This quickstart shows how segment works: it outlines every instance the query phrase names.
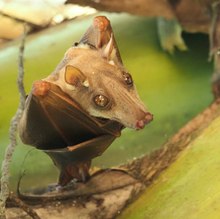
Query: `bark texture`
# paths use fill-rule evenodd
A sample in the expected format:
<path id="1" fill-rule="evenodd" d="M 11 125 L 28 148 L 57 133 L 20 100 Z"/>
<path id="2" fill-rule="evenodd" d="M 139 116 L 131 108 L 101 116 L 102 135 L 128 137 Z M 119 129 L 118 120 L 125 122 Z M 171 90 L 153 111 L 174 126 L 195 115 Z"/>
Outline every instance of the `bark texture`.
<path id="1" fill-rule="evenodd" d="M 120 1 L 114 0 L 110 1 L 106 0 L 76 0 L 67 0 L 66 3 L 69 3 L 78 4 L 82 6 L 89 6 L 101 11 L 116 12 L 125 12 L 137 15 L 146 16 L 163 16 L 169 18 L 173 18 L 174 15 L 169 3 L 167 0 L 156 0 L 158 1 L 150 0 L 139 0 L 135 1 L 129 0 L 124 0 Z"/>
<path id="2" fill-rule="evenodd" d="M 110 1 L 106 0 L 82 0 L 67 0 L 66 3 L 70 3 L 77 4 L 83 6 L 89 6 L 94 8 L 100 11 L 117 12 L 126 12 L 132 14 L 141 16 L 156 17 L 163 17 L 169 19 L 177 19 L 185 30 L 189 32 L 199 32 L 208 33 L 211 22 L 212 12 L 212 5 L 219 0 L 193 0 L 195 1 L 187 0 L 156 0 L 158 1 L 150 0 L 139 0 L 135 1 L 127 0 L 123 0 L 119 1 L 115 0 Z"/>

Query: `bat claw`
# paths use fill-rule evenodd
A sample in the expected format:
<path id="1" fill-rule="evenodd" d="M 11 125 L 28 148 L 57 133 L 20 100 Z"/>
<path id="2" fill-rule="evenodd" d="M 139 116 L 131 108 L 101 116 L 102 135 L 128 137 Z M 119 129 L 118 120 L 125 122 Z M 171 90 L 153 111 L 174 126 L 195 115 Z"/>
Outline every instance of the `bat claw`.
<path id="1" fill-rule="evenodd" d="M 59 177 L 59 184 L 60 186 L 64 186 L 71 182 L 71 180 L 75 179 L 76 181 L 74 182 L 85 182 L 90 177 L 89 170 L 89 169 L 91 165 L 91 160 L 79 163 L 78 163 L 74 165 L 70 163 L 66 165 L 64 164 Z"/>
<path id="2" fill-rule="evenodd" d="M 45 81 L 39 80 L 40 81 L 35 81 L 33 85 L 32 91 L 33 95 L 38 96 L 43 96 L 47 95 L 48 91 L 49 91 L 51 86 L 49 85 L 51 84 Z"/>

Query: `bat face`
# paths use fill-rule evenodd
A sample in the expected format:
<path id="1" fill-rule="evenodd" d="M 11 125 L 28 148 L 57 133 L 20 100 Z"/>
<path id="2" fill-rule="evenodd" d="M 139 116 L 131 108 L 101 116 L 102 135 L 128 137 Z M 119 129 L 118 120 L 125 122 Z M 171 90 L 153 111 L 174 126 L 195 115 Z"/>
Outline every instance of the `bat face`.
<path id="1" fill-rule="evenodd" d="M 82 108 L 91 115 L 97 117 L 113 120 L 121 123 L 126 127 L 138 129 L 144 127 L 144 125 L 152 120 L 152 115 L 148 113 L 144 105 L 138 95 L 131 76 L 122 65 L 117 65 L 111 60 L 109 61 L 100 57 L 100 53 L 98 51 L 87 48 L 73 48 L 68 52 L 72 53 L 72 57 L 68 63 L 58 72 L 56 77 L 50 76 L 44 80 L 58 85 L 62 90 L 79 103 Z"/>
<path id="2" fill-rule="evenodd" d="M 153 119 L 153 115 L 148 112 L 138 95 L 133 81 L 131 76 L 122 64 L 121 60 L 117 57 L 119 53 L 112 35 L 111 36 L 105 46 L 105 44 L 98 48 L 91 46 L 91 42 L 86 44 L 82 43 L 69 49 L 66 54 L 63 62 L 54 73 L 45 79 L 47 81 L 57 85 L 66 93 L 76 101 L 77 101 L 84 110 L 92 116 L 113 120 L 118 122 L 129 128 L 140 129 L 142 128 Z"/>

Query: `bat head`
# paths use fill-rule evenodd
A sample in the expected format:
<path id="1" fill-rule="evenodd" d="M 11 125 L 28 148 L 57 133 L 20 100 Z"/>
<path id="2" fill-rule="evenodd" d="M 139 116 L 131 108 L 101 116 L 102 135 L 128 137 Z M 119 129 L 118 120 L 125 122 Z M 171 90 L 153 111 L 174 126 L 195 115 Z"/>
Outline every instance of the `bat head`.
<path id="1" fill-rule="evenodd" d="M 148 111 L 140 99 L 137 92 L 132 78 L 123 65 L 117 45 L 114 38 L 110 23 L 107 18 L 100 16 L 95 18 L 92 26 L 90 27 L 81 40 L 67 51 L 64 58 L 53 73 L 46 80 L 57 85 L 72 98 L 79 103 L 82 108 L 92 116 L 116 121 L 122 124 L 126 127 L 137 129 L 141 129 L 154 118 Z"/>

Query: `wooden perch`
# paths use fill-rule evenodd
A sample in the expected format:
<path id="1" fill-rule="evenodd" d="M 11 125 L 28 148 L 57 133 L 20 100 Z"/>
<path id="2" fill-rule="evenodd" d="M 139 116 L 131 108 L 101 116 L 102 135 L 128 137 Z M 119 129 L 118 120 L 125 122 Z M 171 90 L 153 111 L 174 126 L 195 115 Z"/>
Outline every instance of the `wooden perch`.
<path id="1" fill-rule="evenodd" d="M 129 163 L 112 170 L 100 171 L 94 174 L 86 184 L 76 184 L 75 189 L 59 192 L 53 192 L 41 194 L 20 194 L 20 198 L 31 206 L 41 218 L 51 218 L 51 213 L 54 218 L 60 218 L 65 217 L 66 219 L 71 218 L 106 218 L 104 219 L 113 218 L 119 214 L 126 205 L 133 200 L 148 186 L 153 182 L 160 173 L 168 167 L 176 160 L 182 150 L 183 150 L 195 139 L 200 136 L 201 132 L 212 123 L 213 120 L 220 115 L 220 101 L 218 100 L 191 121 L 185 126 L 175 135 L 160 149 L 151 154 L 138 159 L 136 159 Z M 26 218 L 26 213 L 15 207 L 7 209 L 7 215 L 9 219 L 15 218 L 19 216 L 19 218 Z"/>
<path id="2" fill-rule="evenodd" d="M 196 138 L 191 135 L 188 136 L 188 147 L 179 155 L 177 160 L 164 171 L 153 184 L 151 184 L 140 198 L 126 209 L 119 218 L 122 219 L 129 219 L 134 218 L 141 219 L 150 218 L 154 219 L 167 218 L 171 219 L 198 218 L 219 218 L 219 190 L 220 186 L 219 182 L 220 178 L 219 169 L 220 160 L 219 155 L 220 150 L 219 146 L 220 142 L 219 134 L 220 120 L 219 116 L 211 122 L 203 131 L 199 130 L 199 134 Z M 194 128 L 199 124 L 203 126 L 207 123 L 214 108 L 210 108 L 210 111 L 205 111 L 202 120 L 197 119 Z M 212 107 L 216 107 L 213 104 Z M 195 130 L 193 135 L 196 133 Z M 198 122 L 203 121 L 203 123 Z"/>

